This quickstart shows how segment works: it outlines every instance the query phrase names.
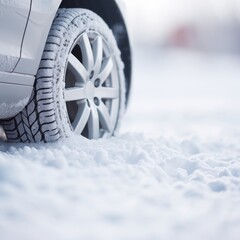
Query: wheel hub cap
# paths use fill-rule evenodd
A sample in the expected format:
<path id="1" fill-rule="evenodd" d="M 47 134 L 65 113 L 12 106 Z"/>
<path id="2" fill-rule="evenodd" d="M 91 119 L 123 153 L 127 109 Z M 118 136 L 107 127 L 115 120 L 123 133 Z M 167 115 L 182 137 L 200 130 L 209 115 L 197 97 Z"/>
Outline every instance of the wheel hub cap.
<path id="1" fill-rule="evenodd" d="M 79 135 L 82 135 L 90 139 L 96 139 L 107 136 L 111 136 L 115 130 L 118 119 L 120 103 L 120 88 L 119 77 L 116 62 L 113 54 L 110 48 L 101 35 L 95 32 L 83 33 L 77 40 L 69 56 L 65 79 L 66 85 L 64 95 L 70 122 L 75 133 Z"/>

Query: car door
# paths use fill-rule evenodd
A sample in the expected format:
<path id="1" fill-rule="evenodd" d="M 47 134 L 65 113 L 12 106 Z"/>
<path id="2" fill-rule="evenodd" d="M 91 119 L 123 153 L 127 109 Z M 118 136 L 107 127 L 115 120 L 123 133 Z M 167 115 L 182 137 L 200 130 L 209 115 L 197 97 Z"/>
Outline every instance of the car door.
<path id="1" fill-rule="evenodd" d="M 21 53 L 21 46 L 29 14 L 31 3 L 32 0 L 0 0 L 0 71 L 8 72 L 12 72 L 18 61 L 20 57 Z"/>

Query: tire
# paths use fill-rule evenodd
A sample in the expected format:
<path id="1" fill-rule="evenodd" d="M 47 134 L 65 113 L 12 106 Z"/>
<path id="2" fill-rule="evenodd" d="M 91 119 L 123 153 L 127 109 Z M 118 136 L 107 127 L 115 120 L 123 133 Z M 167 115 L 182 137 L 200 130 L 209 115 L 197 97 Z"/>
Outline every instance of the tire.
<path id="1" fill-rule="evenodd" d="M 125 107 L 125 82 L 122 63 L 119 50 L 115 39 L 111 31 L 103 20 L 93 12 L 83 9 L 60 9 L 57 14 L 51 28 L 44 50 L 39 68 L 37 73 L 32 95 L 28 104 L 23 111 L 13 118 L 6 120 L 2 123 L 8 141 L 13 142 L 33 143 L 44 142 L 54 142 L 60 139 L 68 137 L 73 133 L 83 136 L 90 139 L 95 139 L 112 136 L 116 131 Z"/>

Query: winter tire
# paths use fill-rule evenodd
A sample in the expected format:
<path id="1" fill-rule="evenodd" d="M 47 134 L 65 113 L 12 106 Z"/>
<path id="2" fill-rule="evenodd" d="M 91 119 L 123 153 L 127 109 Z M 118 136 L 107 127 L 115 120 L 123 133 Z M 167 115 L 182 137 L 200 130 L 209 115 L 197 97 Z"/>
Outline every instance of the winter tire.
<path id="1" fill-rule="evenodd" d="M 118 127 L 125 105 L 125 84 L 123 69 L 123 65 L 117 45 L 116 41 L 111 31 L 102 19 L 94 13 L 88 10 L 82 9 L 60 9 L 57 14 L 51 28 L 45 47 L 37 74 L 33 91 L 30 101 L 23 111 L 13 118 L 4 121 L 3 125 L 8 141 L 13 142 L 53 142 L 69 136 L 72 132 L 90 139 L 95 139 L 112 136 Z"/>

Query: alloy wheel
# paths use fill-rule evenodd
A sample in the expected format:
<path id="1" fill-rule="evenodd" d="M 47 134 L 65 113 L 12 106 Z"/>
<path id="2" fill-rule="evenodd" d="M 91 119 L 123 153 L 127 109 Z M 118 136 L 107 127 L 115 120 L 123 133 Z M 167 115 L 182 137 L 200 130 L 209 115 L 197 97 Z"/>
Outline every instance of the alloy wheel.
<path id="1" fill-rule="evenodd" d="M 102 36 L 95 32 L 84 32 L 77 39 L 69 55 L 65 77 L 65 87 L 64 96 L 70 123 L 74 132 L 78 135 L 82 135 L 90 139 L 97 139 L 103 137 L 112 135 L 116 127 L 119 116 L 120 98 L 120 87 L 117 64 L 113 53 Z"/>

